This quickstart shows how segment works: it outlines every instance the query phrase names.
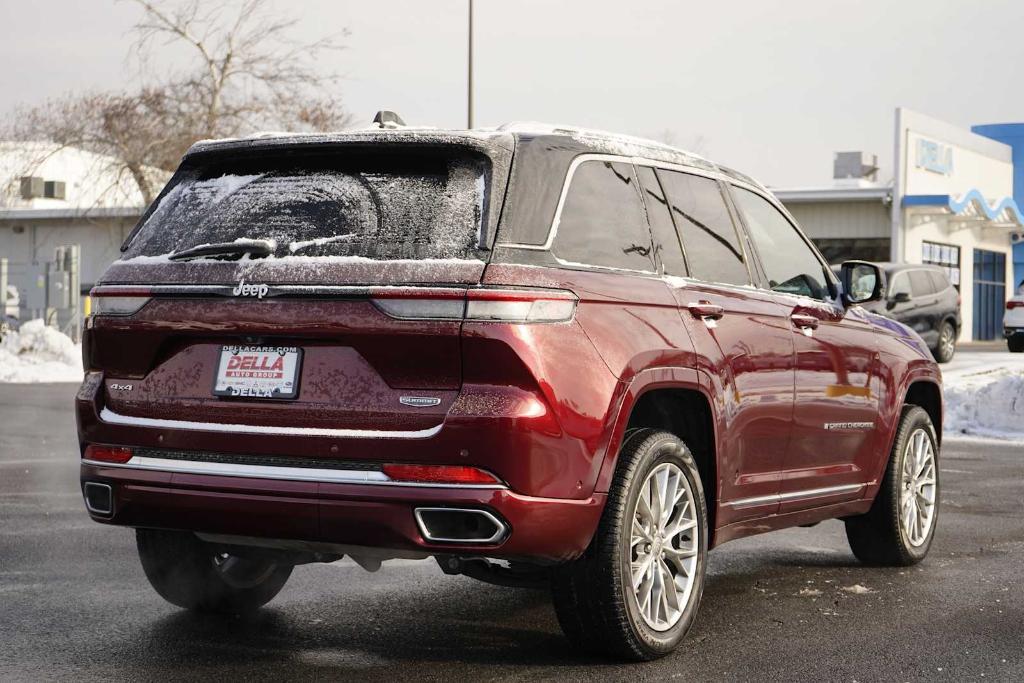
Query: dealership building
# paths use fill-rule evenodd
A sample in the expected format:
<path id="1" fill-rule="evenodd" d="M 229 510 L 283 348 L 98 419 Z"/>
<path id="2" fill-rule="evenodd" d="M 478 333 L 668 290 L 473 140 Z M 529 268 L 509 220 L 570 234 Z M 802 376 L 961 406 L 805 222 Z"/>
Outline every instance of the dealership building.
<path id="1" fill-rule="evenodd" d="M 1014 244 L 1024 236 L 1024 214 L 1015 199 L 1015 148 L 1018 155 L 1017 198 L 1023 200 L 1020 184 L 1024 184 L 1024 125 L 977 126 L 970 131 L 906 109 L 897 109 L 895 121 L 894 181 L 883 184 L 876 182 L 877 162 L 859 153 L 839 153 L 835 159 L 833 184 L 826 187 L 772 188 L 832 264 L 849 259 L 932 264 L 943 267 L 960 293 L 963 322 L 960 341 L 1001 339 L 1001 323 L 1005 302 L 1024 272 L 1014 276 Z"/>

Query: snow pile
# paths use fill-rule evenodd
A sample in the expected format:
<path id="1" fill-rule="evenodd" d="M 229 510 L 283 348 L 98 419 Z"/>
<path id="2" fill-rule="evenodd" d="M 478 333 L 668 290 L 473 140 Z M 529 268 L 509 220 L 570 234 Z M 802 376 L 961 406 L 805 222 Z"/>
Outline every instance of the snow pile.
<path id="1" fill-rule="evenodd" d="M 40 318 L 23 323 L 18 331 L 8 332 L 0 343 L 0 382 L 23 383 L 46 382 L 81 382 L 83 375 L 80 345 L 74 344 L 70 338 L 52 327 L 47 327 Z"/>
<path id="2" fill-rule="evenodd" d="M 944 429 L 945 433 L 1017 440 L 1024 440 L 1024 359 L 1019 355 L 986 353 L 970 354 L 962 353 L 944 369 L 945 420 Z"/>

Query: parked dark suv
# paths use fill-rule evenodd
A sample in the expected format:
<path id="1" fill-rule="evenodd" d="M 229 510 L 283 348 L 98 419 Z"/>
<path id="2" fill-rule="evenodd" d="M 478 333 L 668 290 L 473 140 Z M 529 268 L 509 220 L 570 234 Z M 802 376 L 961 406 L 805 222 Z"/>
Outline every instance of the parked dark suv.
<path id="1" fill-rule="evenodd" d="M 257 608 L 278 594 L 296 565 L 349 558 L 370 571 L 389 558 L 436 558 L 443 570 L 501 584 L 550 586 L 560 622 L 573 644 L 604 655 L 647 660 L 670 652 L 691 625 L 702 593 L 709 549 L 733 538 L 841 517 L 854 554 L 865 562 L 907 566 L 924 558 L 936 528 L 942 408 L 939 371 L 917 333 L 862 306 L 882 296 L 880 271 L 870 263 L 846 263 L 840 283 L 771 193 L 744 175 L 656 143 L 567 129 L 510 127 L 493 131 L 388 130 L 201 143 L 193 148 L 98 284 L 83 346 L 87 374 L 76 398 L 84 500 L 93 520 L 135 528 L 143 569 L 158 594 L 188 609 L 239 612 Z"/>
<path id="2" fill-rule="evenodd" d="M 931 350 L 934 357 L 940 364 L 952 360 L 961 328 L 960 295 L 951 283 L 945 271 L 939 266 L 911 264 L 887 264 L 880 264 L 886 275 L 887 285 L 884 300 L 866 305 L 870 310 L 902 322 L 919 334 Z"/>

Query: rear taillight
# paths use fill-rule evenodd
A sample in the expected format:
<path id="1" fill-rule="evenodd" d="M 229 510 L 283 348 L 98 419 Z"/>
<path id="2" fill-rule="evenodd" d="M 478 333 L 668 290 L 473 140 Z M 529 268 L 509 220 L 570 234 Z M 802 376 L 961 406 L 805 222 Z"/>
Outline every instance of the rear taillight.
<path id="1" fill-rule="evenodd" d="M 130 315 L 138 311 L 150 300 L 151 292 L 148 288 L 128 287 L 107 287 L 95 287 L 90 293 L 92 304 L 92 313 L 96 315 Z"/>
<path id="2" fill-rule="evenodd" d="M 384 464 L 382 468 L 383 473 L 394 481 L 418 483 L 465 485 L 469 484 L 480 485 L 501 485 L 502 481 L 494 475 L 482 469 L 470 466 L 452 465 L 391 464 L 390 464 Z"/>
<path id="3" fill-rule="evenodd" d="M 1024 301 L 1012 300 L 1006 301 L 1006 310 L 1012 310 L 1018 308 L 1024 308 Z"/>
<path id="4" fill-rule="evenodd" d="M 83 458 L 90 461 L 105 462 L 119 464 L 127 463 L 133 456 L 133 451 L 129 448 L 114 446 L 92 445 L 87 445 Z"/>
<path id="5" fill-rule="evenodd" d="M 577 302 L 576 296 L 570 292 L 561 290 L 519 289 L 482 289 L 463 290 L 379 290 L 372 293 L 372 301 L 382 311 L 392 317 L 404 319 L 437 319 L 491 322 L 533 323 L 565 322 L 572 319 Z"/>

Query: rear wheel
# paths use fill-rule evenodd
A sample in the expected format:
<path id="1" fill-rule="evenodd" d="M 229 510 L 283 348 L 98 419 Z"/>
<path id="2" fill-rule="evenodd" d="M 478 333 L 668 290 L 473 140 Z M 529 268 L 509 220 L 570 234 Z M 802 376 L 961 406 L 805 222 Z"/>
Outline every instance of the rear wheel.
<path id="1" fill-rule="evenodd" d="M 1007 338 L 1009 352 L 1016 353 L 1024 352 L 1024 335 L 1018 334 Z"/>
<path id="2" fill-rule="evenodd" d="M 292 565 L 281 565 L 269 561 L 242 557 L 219 551 L 189 532 L 137 529 L 137 547 L 144 571 L 153 588 L 168 602 L 187 609 L 206 612 L 235 613 L 255 610 L 273 599 L 285 585 L 293 569 Z"/>
<path id="3" fill-rule="evenodd" d="M 954 326 L 948 321 L 941 323 L 939 330 L 939 337 L 937 346 L 933 351 L 933 355 L 938 363 L 943 363 L 950 362 L 954 356 L 956 343 L 956 331 Z"/>
<path id="4" fill-rule="evenodd" d="M 875 565 L 904 566 L 915 564 L 926 556 L 935 533 L 939 500 L 938 442 L 929 416 L 921 407 L 905 406 L 893 448 L 881 487 L 868 514 L 845 519 L 846 530 L 851 549 L 862 562 Z"/>
<path id="5" fill-rule="evenodd" d="M 552 582 L 554 603 L 560 624 L 574 646 L 601 655 L 634 660 L 650 660 L 670 653 L 689 630 L 698 608 L 704 584 L 707 549 L 707 513 L 700 477 L 693 457 L 683 442 L 669 432 L 646 429 L 633 432 L 620 453 L 616 474 L 597 533 L 584 556 L 555 570 Z"/>

